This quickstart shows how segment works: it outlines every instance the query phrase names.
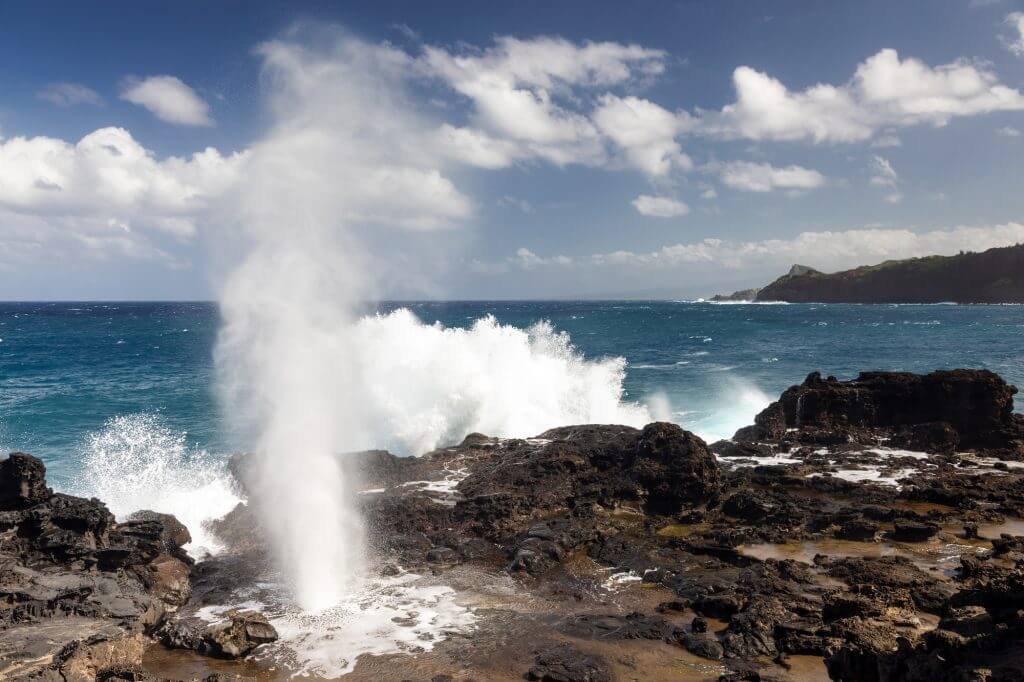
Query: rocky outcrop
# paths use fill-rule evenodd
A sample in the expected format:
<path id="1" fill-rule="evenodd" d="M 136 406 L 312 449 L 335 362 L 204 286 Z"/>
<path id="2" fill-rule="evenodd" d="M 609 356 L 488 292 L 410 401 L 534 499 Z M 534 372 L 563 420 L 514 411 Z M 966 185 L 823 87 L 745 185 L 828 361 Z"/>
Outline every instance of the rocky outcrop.
<path id="1" fill-rule="evenodd" d="M 614 679 L 608 665 L 602 657 L 584 654 L 571 645 L 563 644 L 540 652 L 536 657 L 534 666 L 526 674 L 526 679 L 543 682 L 610 682 Z"/>
<path id="2" fill-rule="evenodd" d="M 137 662 L 141 655 L 137 637 L 151 631 L 188 598 L 190 560 L 180 546 L 189 540 L 187 530 L 171 516 L 145 512 L 133 519 L 119 524 L 102 502 L 52 492 L 45 484 L 45 465 L 35 457 L 16 452 L 0 462 L 0 639 L 0 677 L 17 678 L 57 671 L 65 679 L 92 679 L 101 667 Z"/>
<path id="3" fill-rule="evenodd" d="M 224 613 L 220 620 L 210 623 L 194 618 L 169 621 L 157 635 L 162 644 L 170 648 L 187 649 L 203 654 L 225 658 L 241 658 L 253 651 L 258 646 L 276 641 L 279 635 L 263 614 L 255 611 L 234 609 Z"/>
<path id="4" fill-rule="evenodd" d="M 473 434 L 462 443 L 410 459 L 378 451 L 343 455 L 342 466 L 359 473 L 365 488 L 352 494 L 369 530 L 371 571 L 391 590 L 413 586 L 468 591 L 468 603 L 480 604 L 472 630 L 444 639 L 416 629 L 404 633 L 406 643 L 431 641 L 431 651 L 405 665 L 402 656 L 378 657 L 360 671 L 364 678 L 450 679 L 459 671 L 478 679 L 517 677 L 542 680 L 674 679 L 680 665 L 720 679 L 790 679 L 813 661 L 808 679 L 827 673 L 836 680 L 1015 680 L 1024 674 L 1024 468 L 1020 464 L 1020 419 L 1012 410 L 1016 389 L 988 371 L 959 370 L 922 375 L 873 372 L 845 382 L 815 374 L 788 390 L 733 440 L 708 445 L 679 426 L 658 422 L 641 429 L 607 424 L 555 428 L 530 439 L 499 439 Z M 42 463 L 23 455 L 1 469 L 5 508 L 0 513 L 0 677 L 46 679 L 144 679 L 153 672 L 138 668 L 136 644 L 157 639 L 184 663 L 161 668 L 161 676 L 277 674 L 287 668 L 289 656 L 268 618 L 230 604 L 263 603 L 275 614 L 274 562 L 266 554 L 256 494 L 212 527 L 227 549 L 193 566 L 181 549 L 189 532 L 171 517 L 144 511 L 119 524 L 100 502 L 55 494 L 46 488 Z M 409 610 L 390 619 L 396 627 L 417 628 L 420 613 L 410 597 Z M 253 463 L 237 456 L 231 468 L 243 478 Z"/>
<path id="5" fill-rule="evenodd" d="M 988 370 L 951 370 L 922 375 L 899 372 L 864 372 L 851 381 L 840 381 L 831 376 L 824 380 L 818 372 L 809 375 L 802 384 L 787 389 L 779 399 L 755 417 L 755 426 L 739 430 L 733 439 L 740 442 L 787 441 L 825 445 L 855 442 L 865 445 L 875 445 L 885 441 L 897 446 L 926 452 L 947 453 L 959 449 L 983 449 L 1024 456 L 1024 417 L 1013 412 L 1013 397 L 1018 390 Z"/>
<path id="6" fill-rule="evenodd" d="M 831 274 L 825 274 L 808 268 L 799 271 L 796 265 L 788 274 L 759 290 L 757 301 L 840 303 L 1024 303 L 1024 244 L 1014 246 L 990 249 L 980 253 L 964 253 L 954 256 L 933 256 L 886 262 Z"/>

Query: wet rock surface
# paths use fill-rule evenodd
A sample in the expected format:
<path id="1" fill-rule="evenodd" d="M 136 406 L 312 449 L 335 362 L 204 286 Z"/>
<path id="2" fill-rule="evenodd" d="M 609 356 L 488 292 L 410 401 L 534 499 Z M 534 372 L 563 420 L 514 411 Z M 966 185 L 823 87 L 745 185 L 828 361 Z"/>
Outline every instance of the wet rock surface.
<path id="1" fill-rule="evenodd" d="M 347 679 L 664 680 L 1015 680 L 1024 677 L 1024 479 L 1021 418 L 1012 411 L 1015 389 L 988 371 L 960 370 L 928 374 L 867 373 L 848 383 L 812 374 L 729 440 L 709 445 L 675 425 L 656 423 L 641 429 L 610 425 L 562 426 L 529 439 L 497 439 L 473 433 L 463 443 L 414 458 L 399 458 L 382 451 L 345 455 L 342 465 L 362 476 L 362 490 L 353 493 L 368 528 L 373 574 L 395 582 L 414 575 L 453 589 L 475 614 L 475 624 L 428 645 L 412 644 L 398 654 L 366 654 L 351 668 Z M 211 608 L 238 603 L 270 570 L 252 503 L 241 505 L 212 527 L 227 547 L 223 553 L 191 566 L 179 550 L 184 534 L 169 520 L 146 514 L 117 525 L 100 503 L 43 493 L 31 468 L 20 465 L 0 525 L 13 544 L 4 544 L 3 585 L 22 580 L 25 586 L 4 593 L 29 625 L 48 622 L 61 610 L 62 642 L 141 634 L 175 650 L 147 658 L 139 670 L 110 664 L 110 679 L 246 674 L 261 679 L 285 679 L 288 660 L 265 655 L 277 636 L 274 616 Z M 243 488 L 253 464 L 240 456 L 231 465 Z M 3 641 L 24 632 L 22 620 L 7 618 Z M 414 609 L 393 622 L 410 630 L 422 615 Z M 162 564 L 172 559 L 188 566 L 187 579 Z M 119 591 L 94 584 L 114 577 Z M 159 603 L 147 617 L 138 609 Z M 104 594 L 104 611 L 91 600 Z"/>
<path id="2" fill-rule="evenodd" d="M 52 492 L 46 485 L 44 463 L 31 456 L 16 452 L 0 462 L 0 679 L 94 679 L 104 668 L 139 664 L 146 635 L 189 598 L 190 559 L 180 546 L 189 540 L 187 530 L 171 516 L 146 512 L 124 523 L 118 523 L 102 502 Z"/>

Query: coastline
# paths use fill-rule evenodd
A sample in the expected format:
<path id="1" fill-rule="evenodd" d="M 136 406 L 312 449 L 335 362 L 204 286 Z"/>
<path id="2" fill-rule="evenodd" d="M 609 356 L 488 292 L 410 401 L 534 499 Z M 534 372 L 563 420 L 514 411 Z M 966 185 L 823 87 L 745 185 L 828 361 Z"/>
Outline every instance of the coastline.
<path id="1" fill-rule="evenodd" d="M 988 371 L 962 370 L 926 375 L 868 373 L 845 383 L 813 375 L 791 388 L 730 440 L 709 444 L 671 424 L 652 424 L 642 429 L 593 425 L 553 429 L 527 440 L 470 435 L 462 444 L 409 459 L 378 452 L 345 456 L 346 466 L 360 474 L 359 506 L 373 542 L 368 596 L 377 603 L 350 611 L 387 624 L 392 647 L 363 643 L 364 655 L 332 668 L 302 655 L 309 633 L 323 630 L 344 641 L 352 619 L 302 621 L 266 586 L 273 572 L 250 499 L 210 529 L 226 546 L 219 554 L 197 562 L 179 550 L 188 534 L 172 518 L 148 513 L 117 524 L 101 504 L 46 490 L 41 463 L 21 456 L 3 461 L 5 537 L 21 539 L 4 544 L 5 639 L 22 645 L 2 655 L 10 678 L 140 679 L 246 675 L 269 680 L 301 670 L 358 680 L 394 674 L 413 679 L 458 679 L 459 669 L 490 679 L 721 679 L 951 679 L 984 669 L 996 676 L 1018 674 L 1013 656 L 1020 644 L 1024 541 L 1024 419 L 1012 412 L 1014 389 Z M 119 585 L 98 603 L 95 590 L 56 588 L 54 583 Z M 237 457 L 230 468 L 244 494 L 246 457 Z"/>

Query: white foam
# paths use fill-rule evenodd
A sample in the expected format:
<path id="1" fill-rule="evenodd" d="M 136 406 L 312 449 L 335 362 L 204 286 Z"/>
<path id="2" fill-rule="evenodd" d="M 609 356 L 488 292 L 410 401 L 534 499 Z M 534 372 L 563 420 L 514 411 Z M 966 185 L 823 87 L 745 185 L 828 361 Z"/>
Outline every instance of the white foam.
<path id="1" fill-rule="evenodd" d="M 880 447 L 866 450 L 865 452 L 877 455 L 880 459 L 884 459 L 908 457 L 918 460 L 926 460 L 931 456 L 925 452 Z"/>
<path id="2" fill-rule="evenodd" d="M 889 475 L 884 476 L 880 470 L 871 468 L 867 469 L 840 469 L 830 472 L 833 477 L 852 482 L 868 482 L 897 487 L 901 487 L 898 481 L 911 475 L 917 472 L 915 469 L 904 469 L 898 470 Z M 806 478 L 812 478 L 822 476 L 822 473 L 807 474 Z"/>
<path id="3" fill-rule="evenodd" d="M 406 573 L 394 577 L 368 580 L 358 589 L 345 595 L 334 607 L 315 613 L 307 612 L 290 603 L 266 603 L 254 598 L 232 605 L 204 607 L 197 615 L 208 622 L 220 622 L 225 612 L 233 608 L 247 608 L 261 611 L 279 633 L 278 641 L 260 648 L 254 657 L 281 667 L 293 676 L 316 676 L 333 679 L 351 672 L 361 655 L 411 654 L 431 649 L 451 633 L 472 630 L 477 619 L 471 609 L 458 603 L 454 590 L 447 586 L 428 584 L 422 576 Z M 275 599 L 286 592 L 279 586 L 267 585 Z"/>
<path id="4" fill-rule="evenodd" d="M 642 577 L 633 571 L 621 571 L 615 572 L 602 582 L 602 586 L 606 591 L 613 592 L 620 590 L 629 584 L 642 581 Z"/>
<path id="5" fill-rule="evenodd" d="M 767 465 L 767 466 L 776 465 L 799 464 L 803 461 L 790 457 L 785 453 L 778 453 L 773 455 L 763 456 L 749 456 L 745 455 L 736 457 L 715 456 L 720 460 L 739 468 Z"/>
<path id="6" fill-rule="evenodd" d="M 366 447 L 383 447 L 401 454 L 419 454 L 460 440 L 472 431 L 500 437 L 527 437 L 561 425 L 587 423 L 613 423 L 641 426 L 651 420 L 647 407 L 624 401 L 623 383 L 626 364 L 622 358 L 585 359 L 572 345 L 568 336 L 543 321 L 527 329 L 500 324 L 491 316 L 477 320 L 468 328 L 448 328 L 438 324 L 426 325 L 405 308 L 389 314 L 365 317 L 355 325 L 353 348 L 363 372 L 358 393 L 367 419 Z"/>
<path id="7" fill-rule="evenodd" d="M 77 495 L 100 498 L 121 521 L 133 512 L 144 509 L 172 514 L 189 529 L 193 541 L 185 547 L 194 557 L 218 551 L 221 545 L 205 527 L 208 521 L 223 517 L 241 500 L 234 492 L 228 475 L 221 464 L 204 451 L 187 447 L 184 433 L 171 431 L 157 416 L 150 414 L 135 414 L 111 418 L 103 428 L 87 437 L 82 454 L 82 473 L 73 483 L 70 492 Z"/>

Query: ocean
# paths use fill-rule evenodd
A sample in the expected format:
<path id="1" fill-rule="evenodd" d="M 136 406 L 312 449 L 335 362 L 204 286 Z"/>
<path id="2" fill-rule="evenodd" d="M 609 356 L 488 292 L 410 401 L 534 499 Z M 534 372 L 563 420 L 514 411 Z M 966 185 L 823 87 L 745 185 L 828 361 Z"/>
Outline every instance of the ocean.
<path id="1" fill-rule="evenodd" d="M 783 390 L 816 370 L 848 379 L 861 370 L 929 371 L 940 368 L 970 367 L 991 369 L 1017 385 L 1024 384 L 1024 307 L 937 305 L 775 305 L 608 301 L 604 302 L 419 302 L 382 304 L 377 312 L 385 315 L 403 307 L 411 313 L 377 330 L 374 342 L 383 402 L 401 404 L 371 435 L 369 444 L 399 451 L 444 444 L 479 423 L 495 423 L 510 436 L 530 436 L 565 415 L 616 415 L 620 412 L 550 409 L 542 400 L 553 393 L 560 401 L 618 402 L 640 406 L 629 419 L 670 419 L 708 439 L 728 436 Z M 34 453 L 46 462 L 51 482 L 63 490 L 123 499 L 124 508 L 174 487 L 180 460 L 191 463 L 183 485 L 223 485 L 209 470 L 230 453 L 252 446 L 247 434 L 234 427 L 219 406 L 214 355 L 220 316 L 214 303 L 4 303 L 0 309 L 0 447 Z M 410 421 L 430 419 L 443 426 L 401 443 L 389 439 L 389 431 L 402 432 Z M 513 333 L 545 321 L 528 344 Z M 536 401 L 542 414 L 523 421 L 515 416 Z M 380 334 L 403 337 L 405 345 L 382 344 Z M 428 324 L 465 332 L 441 337 Z M 479 415 L 499 410 L 504 418 L 481 422 Z M 456 417 L 436 412 L 454 406 L 462 412 Z M 421 389 L 436 381 L 442 395 Z"/>

